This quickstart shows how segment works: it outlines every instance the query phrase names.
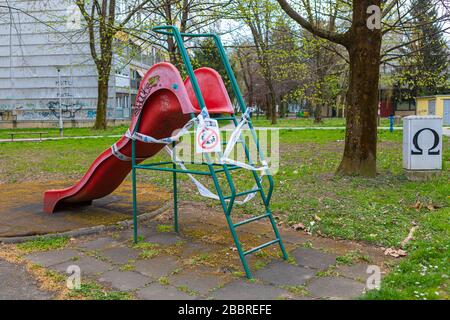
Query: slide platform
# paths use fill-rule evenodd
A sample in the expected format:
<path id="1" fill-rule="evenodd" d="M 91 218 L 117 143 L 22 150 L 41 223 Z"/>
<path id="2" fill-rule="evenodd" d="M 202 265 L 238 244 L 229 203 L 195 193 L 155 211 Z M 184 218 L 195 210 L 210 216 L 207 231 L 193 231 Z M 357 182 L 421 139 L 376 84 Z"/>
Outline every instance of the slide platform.
<path id="1" fill-rule="evenodd" d="M 154 65 L 146 74 L 141 82 L 136 101 L 129 130 L 133 132 L 137 127 L 137 132 L 159 139 L 172 136 L 174 131 L 181 128 L 189 121 L 191 113 L 199 114 L 200 110 L 189 78 L 183 81 L 177 69 L 169 63 L 163 62 Z M 49 190 L 44 193 L 44 212 L 52 213 L 68 204 L 88 204 L 111 193 L 118 187 L 131 171 L 131 139 L 124 135 L 112 146 L 99 155 L 82 178 L 74 185 L 65 189 L 57 190 Z M 201 68 L 194 71 L 206 105 L 210 114 L 233 114 L 233 107 L 222 79 L 216 71 L 210 68 Z M 163 144 L 136 142 L 136 156 L 138 163 L 158 153 L 164 146 Z"/>

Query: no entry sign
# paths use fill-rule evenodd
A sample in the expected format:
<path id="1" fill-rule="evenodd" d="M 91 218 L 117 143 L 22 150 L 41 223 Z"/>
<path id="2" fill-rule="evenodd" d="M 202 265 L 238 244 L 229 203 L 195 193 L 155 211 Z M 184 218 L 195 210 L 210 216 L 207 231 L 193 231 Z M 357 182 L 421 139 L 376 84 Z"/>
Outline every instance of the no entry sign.
<path id="1" fill-rule="evenodd" d="M 196 131 L 196 153 L 202 153 L 221 152 L 221 145 L 220 132 L 217 121 L 212 119 L 205 120 L 203 125 L 199 125 Z"/>

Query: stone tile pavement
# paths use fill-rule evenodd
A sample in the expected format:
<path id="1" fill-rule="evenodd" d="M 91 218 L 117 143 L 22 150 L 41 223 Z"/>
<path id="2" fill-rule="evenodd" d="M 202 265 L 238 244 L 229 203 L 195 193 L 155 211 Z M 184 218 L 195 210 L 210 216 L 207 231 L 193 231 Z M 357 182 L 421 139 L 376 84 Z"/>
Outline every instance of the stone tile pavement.
<path id="1" fill-rule="evenodd" d="M 28 274 L 23 266 L 12 264 L 2 260 L 0 260 L 0 300 L 41 300 L 52 299 L 52 294 L 39 289 L 37 281 Z"/>
<path id="2" fill-rule="evenodd" d="M 69 266 L 76 265 L 80 267 L 83 279 L 95 281 L 109 289 L 129 292 L 137 299 L 322 299 L 351 299 L 360 296 L 365 290 L 365 282 L 368 276 L 366 270 L 369 262 L 357 261 L 347 265 L 337 263 L 337 258 L 349 252 L 359 251 L 371 257 L 371 264 L 382 264 L 384 258 L 379 250 L 356 243 L 334 241 L 329 239 L 312 237 L 288 228 L 280 230 L 291 259 L 287 261 L 280 259 L 278 246 L 273 246 L 251 256 L 248 260 L 255 279 L 250 281 L 244 277 L 240 262 L 222 215 L 207 209 L 199 210 L 193 206 L 184 204 L 181 208 L 181 217 L 180 221 L 181 233 L 167 232 L 167 226 L 171 224 L 171 212 L 169 211 L 154 220 L 141 224 L 139 229 L 140 241 L 138 245 L 134 245 L 131 238 L 132 234 L 130 229 L 120 230 L 89 237 L 73 239 L 65 249 L 32 253 L 26 256 L 26 260 L 64 274 Z M 242 231 L 239 235 L 245 247 L 251 247 L 269 240 L 270 230 L 268 223 L 254 223 L 255 228 Z M 36 298 L 52 298 L 36 291 Z"/>

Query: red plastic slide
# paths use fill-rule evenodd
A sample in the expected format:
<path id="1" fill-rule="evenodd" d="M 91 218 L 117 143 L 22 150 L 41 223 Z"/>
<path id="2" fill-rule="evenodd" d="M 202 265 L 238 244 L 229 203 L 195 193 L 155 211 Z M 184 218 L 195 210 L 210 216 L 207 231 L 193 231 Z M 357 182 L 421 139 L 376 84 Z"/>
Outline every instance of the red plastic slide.
<path id="1" fill-rule="evenodd" d="M 176 67 L 168 63 L 160 63 L 153 66 L 146 74 L 140 85 L 130 126 L 130 133 L 138 126 L 137 132 L 159 139 L 171 136 L 175 130 L 183 127 L 190 118 L 189 113 L 199 113 L 200 111 L 189 78 L 184 83 Z M 93 163 L 87 172 L 79 182 L 68 188 L 60 190 L 49 190 L 44 193 L 44 212 L 51 213 L 58 209 L 63 208 L 65 204 L 89 204 L 93 200 L 104 197 L 114 191 L 124 180 L 131 170 L 131 140 L 124 135 L 114 146 L 104 151 Z M 215 70 L 208 68 L 196 69 L 195 74 L 201 89 L 202 94 L 210 114 L 233 113 L 232 105 L 220 75 Z M 154 155 L 165 146 L 160 144 L 136 142 L 136 157 L 142 160 Z"/>

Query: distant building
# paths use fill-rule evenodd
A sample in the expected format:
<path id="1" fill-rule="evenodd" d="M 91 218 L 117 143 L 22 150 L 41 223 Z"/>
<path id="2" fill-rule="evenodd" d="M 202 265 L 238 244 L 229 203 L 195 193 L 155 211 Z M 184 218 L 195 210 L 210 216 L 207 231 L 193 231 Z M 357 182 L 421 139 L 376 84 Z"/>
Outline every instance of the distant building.
<path id="1" fill-rule="evenodd" d="M 417 106 L 417 115 L 423 115 L 421 116 L 430 115 L 438 116 L 443 118 L 443 124 L 450 125 L 450 95 L 443 95 L 425 96 L 417 97 L 415 98 Z"/>
<path id="2" fill-rule="evenodd" d="M 379 99 L 379 115 L 382 117 L 387 117 L 392 115 L 401 116 L 405 116 L 412 115 L 416 114 L 416 104 L 413 98 L 409 99 L 405 99 L 401 93 L 401 88 L 393 86 L 391 87 L 381 87 L 379 91 L 380 96 Z"/>
<path id="3" fill-rule="evenodd" d="M 94 120 L 96 115 L 97 91 L 97 70 L 90 53 L 88 36 L 74 20 L 78 10 L 71 0 L 49 0 L 39 1 L 9 0 L 8 4 L 12 9 L 0 8 L 0 120 L 30 120 L 53 121 L 58 119 L 61 99 L 63 119 L 68 120 Z M 125 59 L 115 55 L 109 85 L 109 96 L 107 114 L 108 119 L 128 119 L 131 115 L 131 109 L 141 79 L 148 68 L 160 59 L 157 51 L 150 47 L 143 51 L 137 43 L 128 38 L 118 37 L 117 41 L 127 41 L 130 48 L 133 47 L 134 59 Z"/>

